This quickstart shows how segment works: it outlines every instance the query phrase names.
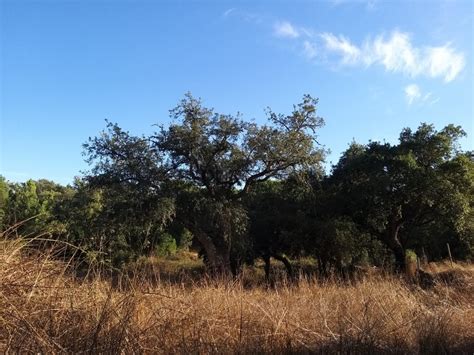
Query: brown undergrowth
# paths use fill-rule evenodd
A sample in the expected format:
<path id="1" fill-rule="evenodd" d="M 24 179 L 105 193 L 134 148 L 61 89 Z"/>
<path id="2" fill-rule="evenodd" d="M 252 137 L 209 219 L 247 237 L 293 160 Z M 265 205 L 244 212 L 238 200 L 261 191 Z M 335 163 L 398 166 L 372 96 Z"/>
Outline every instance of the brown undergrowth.
<path id="1" fill-rule="evenodd" d="M 21 240 L 0 242 L 0 353 L 7 353 L 173 353 L 431 353 L 472 353 L 474 349 L 474 269 L 472 265 L 436 266 L 440 269 L 431 271 L 437 278 L 434 286 L 424 289 L 393 276 L 371 276 L 356 282 L 320 281 L 302 278 L 296 283 L 282 283 L 272 288 L 263 286 L 245 287 L 243 281 L 224 281 L 202 280 L 193 284 L 163 279 L 153 282 L 136 274 L 114 283 L 102 275 L 91 273 L 86 277 L 79 278 L 72 275 L 70 262 L 58 260 L 53 251 L 33 252 Z M 446 277 L 447 273 L 457 274 L 452 277 Z"/>

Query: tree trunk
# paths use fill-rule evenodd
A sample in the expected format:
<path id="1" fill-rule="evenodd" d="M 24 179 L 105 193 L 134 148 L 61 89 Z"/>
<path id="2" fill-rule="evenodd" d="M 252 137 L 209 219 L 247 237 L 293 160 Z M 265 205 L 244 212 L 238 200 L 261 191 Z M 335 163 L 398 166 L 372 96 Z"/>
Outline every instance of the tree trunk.
<path id="1" fill-rule="evenodd" d="M 227 277 L 234 276 L 234 269 L 231 262 L 231 253 L 230 246 L 225 243 L 223 245 L 219 245 L 215 242 L 217 253 L 217 274 L 222 277 Z"/>
<path id="2" fill-rule="evenodd" d="M 230 260 L 230 249 L 226 246 L 218 247 L 211 238 L 207 234 L 200 232 L 195 233 L 198 240 L 202 245 L 205 251 L 207 259 L 207 266 L 209 269 L 210 273 L 216 276 L 228 276 L 232 274 L 232 270 Z"/>
<path id="3" fill-rule="evenodd" d="M 405 251 L 400 241 L 398 236 L 400 228 L 402 224 L 398 221 L 392 221 L 389 225 L 387 231 L 386 238 L 386 242 L 388 246 L 394 254 L 395 258 L 395 270 L 398 272 L 403 272 L 406 268 Z"/>
<path id="4" fill-rule="evenodd" d="M 232 275 L 235 277 L 241 274 L 243 268 L 243 264 L 242 260 L 236 257 L 231 253 L 230 256 L 230 264 Z"/>
<path id="5" fill-rule="evenodd" d="M 319 275 L 320 277 L 324 277 L 326 278 L 328 276 L 327 261 L 323 256 L 319 255 L 318 256 L 318 269 Z"/>
<path id="6" fill-rule="evenodd" d="M 264 267 L 265 273 L 265 277 L 267 281 L 267 283 L 270 279 L 270 275 L 271 263 L 270 257 L 269 255 L 265 255 L 261 258 L 263 258 L 265 264 Z"/>
<path id="7" fill-rule="evenodd" d="M 293 271 L 292 266 L 289 259 L 285 256 L 282 254 L 273 254 L 272 256 L 277 260 L 281 261 L 285 266 L 289 277 L 292 278 L 293 276 Z"/>

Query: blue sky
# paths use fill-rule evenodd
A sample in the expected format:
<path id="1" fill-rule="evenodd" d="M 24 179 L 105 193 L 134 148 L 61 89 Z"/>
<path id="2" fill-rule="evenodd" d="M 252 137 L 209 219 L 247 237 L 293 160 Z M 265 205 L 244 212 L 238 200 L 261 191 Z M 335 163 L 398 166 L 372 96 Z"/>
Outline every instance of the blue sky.
<path id="1" fill-rule="evenodd" d="M 438 129 L 449 123 L 461 124 L 470 136 L 461 142 L 464 149 L 474 149 L 473 97 L 473 3 L 469 1 L 256 1 L 54 1 L 16 1 L 2 0 L 1 5 L 0 29 L 1 89 L 0 174 L 13 181 L 23 181 L 29 178 L 46 178 L 68 184 L 87 167 L 83 160 L 81 146 L 89 136 L 97 135 L 108 119 L 137 134 L 153 132 L 152 124 L 169 122 L 168 113 L 188 90 L 221 113 L 242 112 L 245 118 L 263 122 L 265 107 L 270 106 L 275 112 L 288 113 L 306 92 L 320 99 L 318 113 L 325 118 L 326 125 L 319 133 L 319 141 L 331 150 L 327 163 L 335 163 L 350 141 L 386 140 L 394 143 L 403 127 L 416 128 L 420 122 L 434 123 Z"/>

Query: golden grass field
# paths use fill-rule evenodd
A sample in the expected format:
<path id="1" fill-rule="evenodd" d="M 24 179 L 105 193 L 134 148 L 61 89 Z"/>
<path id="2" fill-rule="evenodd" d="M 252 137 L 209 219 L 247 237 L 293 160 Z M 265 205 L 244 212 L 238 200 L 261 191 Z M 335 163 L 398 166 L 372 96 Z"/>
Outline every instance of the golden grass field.
<path id="1" fill-rule="evenodd" d="M 80 277 L 74 276 L 67 261 L 58 261 L 51 251 L 43 252 L 32 251 L 23 241 L 0 241 L 0 353 L 40 353 L 44 354 L 75 353 L 133 354 L 148 353 L 427 353 L 474 353 L 474 265 L 433 264 L 427 267 L 437 281 L 431 288 L 423 288 L 401 277 L 377 275 L 361 277 L 359 281 L 345 282 L 336 280 L 322 281 L 301 278 L 298 282 L 286 283 L 282 280 L 273 287 L 268 287 L 263 283 L 252 283 L 245 280 L 227 281 L 202 280 L 185 282 L 158 277 L 141 277 L 139 271 L 132 277 L 110 280 L 108 276 L 93 273 Z M 159 264 L 153 274 L 160 275 Z"/>

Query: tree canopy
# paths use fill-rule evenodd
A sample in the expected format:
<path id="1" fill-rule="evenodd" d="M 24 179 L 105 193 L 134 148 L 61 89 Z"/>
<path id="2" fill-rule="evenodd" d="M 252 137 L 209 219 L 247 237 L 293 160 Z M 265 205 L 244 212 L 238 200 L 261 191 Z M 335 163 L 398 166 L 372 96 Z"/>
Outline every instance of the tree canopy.
<path id="1" fill-rule="evenodd" d="M 268 124 L 262 125 L 243 121 L 240 116 L 223 115 L 203 106 L 201 101 L 188 94 L 170 113 L 175 122 L 148 137 L 135 137 L 122 130 L 115 124 L 108 124 L 108 129 L 98 137 L 89 140 L 85 147 L 88 162 L 94 165 L 89 179 L 96 184 L 131 185 L 146 194 L 152 193 L 157 198 L 174 196 L 175 200 L 183 202 L 185 206 L 178 210 L 185 211 L 187 218 L 185 223 L 202 245 L 211 268 L 220 272 L 236 271 L 238 260 L 232 260 L 233 252 L 245 233 L 247 220 L 246 212 L 241 205 L 241 199 L 253 185 L 272 179 L 283 178 L 293 171 L 306 169 L 322 161 L 323 151 L 315 142 L 317 129 L 323 125 L 323 119 L 316 115 L 317 100 L 306 94 L 301 103 L 294 106 L 292 113 L 288 115 L 279 114 L 267 109 Z M 165 186 L 176 185 L 178 181 L 188 187 L 170 192 Z"/>
<path id="2" fill-rule="evenodd" d="M 270 258 L 283 262 L 290 275 L 295 271 L 292 260 L 304 257 L 315 258 L 320 275 L 338 272 L 343 274 L 356 265 L 370 264 L 403 270 L 408 250 L 437 259 L 446 257 L 446 243 L 450 244 L 454 257 L 468 259 L 474 257 L 474 153 L 460 150 L 459 141 L 465 134 L 461 127 L 449 125 L 437 131 L 433 125 L 423 123 L 416 130 L 402 129 L 397 143 L 371 142 L 364 144 L 352 142 L 329 174 L 322 166 L 325 152 L 316 139 L 324 120 L 317 115 L 318 100 L 306 94 L 288 115 L 267 110 L 264 124 L 244 120 L 241 115 L 222 114 L 204 106 L 201 100 L 187 94 L 170 113 L 172 122 L 145 136 L 132 135 L 115 123 L 107 122 L 105 130 L 84 144 L 84 156 L 92 169 L 68 187 L 46 180 L 11 183 L 0 176 L 0 226 L 2 230 L 23 221 L 16 231 L 26 237 L 44 233 L 80 246 L 80 257 L 120 266 L 143 255 L 172 253 L 177 248 L 191 247 L 202 255 L 210 272 L 229 275 L 238 273 L 244 263 L 251 264 L 260 257 L 265 263 L 265 273 L 270 276 Z"/>
<path id="3" fill-rule="evenodd" d="M 342 214 L 350 215 L 356 221 L 365 226 L 368 231 L 379 236 L 394 253 L 398 268 L 403 268 L 405 261 L 405 250 L 415 244 L 412 239 L 417 237 L 408 232 L 418 228 L 436 224 L 449 225 L 454 232 L 461 227 L 469 207 L 473 182 L 469 172 L 472 168 L 472 160 L 458 151 L 457 140 L 465 134 L 461 128 L 450 125 L 437 132 L 432 125 L 423 124 L 414 132 L 407 128 L 401 132 L 398 146 L 386 143 L 372 142 L 365 146 L 352 144 L 335 167 L 330 180 L 331 188 L 337 190 L 343 203 L 339 203 Z"/>

